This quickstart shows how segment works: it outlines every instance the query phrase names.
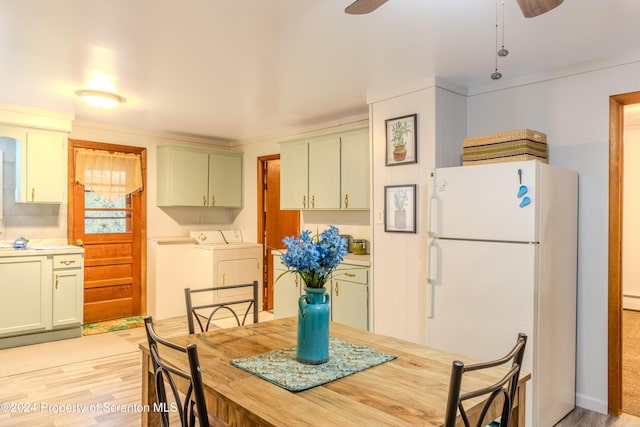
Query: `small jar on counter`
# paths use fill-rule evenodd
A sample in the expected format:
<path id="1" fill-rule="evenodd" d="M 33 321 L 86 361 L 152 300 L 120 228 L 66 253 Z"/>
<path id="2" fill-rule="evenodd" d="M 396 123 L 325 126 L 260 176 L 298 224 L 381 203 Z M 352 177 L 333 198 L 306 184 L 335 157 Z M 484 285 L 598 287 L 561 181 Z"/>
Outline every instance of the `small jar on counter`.
<path id="1" fill-rule="evenodd" d="M 353 242 L 353 254 L 358 255 L 365 255 L 367 252 L 367 241 L 363 239 L 354 239 Z"/>

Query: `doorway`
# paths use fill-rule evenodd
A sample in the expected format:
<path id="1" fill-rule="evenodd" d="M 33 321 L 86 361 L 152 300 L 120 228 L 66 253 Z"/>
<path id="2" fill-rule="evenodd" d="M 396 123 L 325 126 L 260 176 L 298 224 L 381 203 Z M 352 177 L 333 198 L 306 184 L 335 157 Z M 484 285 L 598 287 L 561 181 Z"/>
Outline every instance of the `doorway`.
<path id="1" fill-rule="evenodd" d="M 147 309 L 142 302 L 146 300 L 144 283 L 146 259 L 146 200 L 144 183 L 146 174 L 146 149 L 141 148 L 69 139 L 69 180 L 68 233 L 70 242 L 84 247 L 85 251 L 83 324 L 141 315 Z M 79 161 L 79 154 L 100 157 L 127 157 L 139 163 L 138 178 L 140 187 L 133 192 L 125 191 L 121 188 L 131 182 L 133 173 L 110 167 L 95 160 Z M 87 184 L 82 176 L 87 177 L 92 176 L 93 184 Z"/>
<path id="2" fill-rule="evenodd" d="M 640 92 L 610 96 L 609 149 L 609 250 L 608 327 L 608 410 L 610 414 L 619 415 L 623 412 L 625 397 L 623 386 L 624 379 L 623 372 L 625 357 L 625 337 L 627 333 L 623 319 L 623 236 L 624 174 L 624 131 L 625 121 L 624 106 L 640 103 Z"/>
<path id="3" fill-rule="evenodd" d="M 263 257 L 263 310 L 273 310 L 273 291 L 274 287 L 272 250 L 283 248 L 282 240 L 286 237 L 299 234 L 300 214 L 299 210 L 280 210 L 280 154 L 258 157 L 258 191 L 258 215 L 258 243 L 262 243 L 264 248 Z"/>

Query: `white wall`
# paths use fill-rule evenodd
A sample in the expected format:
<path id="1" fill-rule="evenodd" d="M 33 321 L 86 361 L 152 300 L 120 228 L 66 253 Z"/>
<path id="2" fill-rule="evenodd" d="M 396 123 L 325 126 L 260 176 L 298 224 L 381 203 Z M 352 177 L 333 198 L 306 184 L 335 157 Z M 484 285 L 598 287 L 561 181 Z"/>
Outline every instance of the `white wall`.
<path id="1" fill-rule="evenodd" d="M 373 150 L 372 163 L 373 249 L 372 254 L 373 332 L 425 344 L 425 319 L 427 295 L 426 268 L 427 250 L 429 239 L 428 231 L 429 179 L 431 171 L 436 167 L 457 165 L 461 162 L 462 144 L 466 128 L 466 100 L 464 96 L 436 86 L 434 81 L 430 86 L 392 96 L 370 100 L 370 115 Z M 416 184 L 416 233 L 384 232 L 384 187 L 390 185 L 402 185 Z M 386 166 L 386 129 L 385 120 L 417 113 L 417 163 Z"/>
<path id="2" fill-rule="evenodd" d="M 607 375 L 608 227 L 609 99 L 611 95 L 640 90 L 640 62 L 634 62 L 623 65 L 606 67 L 593 71 L 583 71 L 556 77 L 529 82 L 518 82 L 518 86 L 508 87 L 508 81 L 498 90 L 472 94 L 468 99 L 469 117 L 468 136 L 524 128 L 528 128 L 547 133 L 550 163 L 579 172 L 579 231 L 578 286 L 577 375 L 577 406 L 607 413 Z"/>
<path id="3" fill-rule="evenodd" d="M 638 188 L 640 184 L 640 168 L 636 167 L 640 162 L 640 125 L 636 124 L 629 126 L 625 126 L 624 135 L 623 198 L 622 253 L 623 308 L 627 309 L 640 310 L 640 265 L 637 261 L 640 256 L 640 216 L 640 198 Z"/>

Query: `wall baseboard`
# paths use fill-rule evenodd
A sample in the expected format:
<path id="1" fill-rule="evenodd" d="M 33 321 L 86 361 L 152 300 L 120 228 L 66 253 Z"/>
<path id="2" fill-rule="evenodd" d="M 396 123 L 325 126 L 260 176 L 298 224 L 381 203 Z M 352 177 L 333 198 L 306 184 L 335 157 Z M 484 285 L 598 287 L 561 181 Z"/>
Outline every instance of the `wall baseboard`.
<path id="1" fill-rule="evenodd" d="M 605 401 L 595 399 L 591 397 L 579 394 L 576 394 L 576 406 L 582 408 L 590 410 L 596 412 L 604 414 L 608 414 L 608 403 Z"/>

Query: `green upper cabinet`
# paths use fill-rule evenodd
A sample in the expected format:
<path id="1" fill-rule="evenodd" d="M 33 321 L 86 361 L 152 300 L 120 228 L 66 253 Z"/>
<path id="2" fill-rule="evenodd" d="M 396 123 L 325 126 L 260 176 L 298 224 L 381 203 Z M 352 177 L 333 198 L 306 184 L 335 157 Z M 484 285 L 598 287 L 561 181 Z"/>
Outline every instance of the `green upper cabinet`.
<path id="1" fill-rule="evenodd" d="M 370 203 L 370 190 L 369 185 L 370 181 L 369 172 L 369 134 L 368 129 L 364 128 L 348 133 L 341 136 L 341 208 L 344 209 L 356 210 L 369 209 Z"/>
<path id="2" fill-rule="evenodd" d="M 298 141 L 294 142 L 281 144 L 280 159 L 280 190 L 281 192 L 280 197 L 281 209 L 306 209 L 310 206 L 308 196 L 308 143 L 305 141 Z"/>
<path id="3" fill-rule="evenodd" d="M 368 128 L 363 128 L 355 130 L 315 137 L 304 140 L 290 141 L 281 143 L 281 209 L 323 210 L 369 209 L 369 149 Z"/>
<path id="4" fill-rule="evenodd" d="M 157 182 L 157 206 L 208 206 L 208 178 L 209 160 L 208 153 L 184 148 L 168 146 L 158 147 Z"/>
<path id="5" fill-rule="evenodd" d="M 209 206 L 222 207 L 232 207 L 237 208 L 242 207 L 243 203 L 242 156 L 240 153 L 209 153 Z"/>
<path id="6" fill-rule="evenodd" d="M 157 183 L 157 206 L 242 207 L 242 154 L 233 152 L 215 152 L 186 147 L 172 146 L 158 146 Z"/>
<path id="7" fill-rule="evenodd" d="M 340 136 L 333 136 L 314 138 L 309 143 L 309 197 L 311 209 L 340 209 Z"/>
<path id="8" fill-rule="evenodd" d="M 16 182 L 16 202 L 23 203 L 67 203 L 67 133 L 40 131 L 27 131 L 24 138 L 16 141 L 16 163 L 17 167 Z"/>

